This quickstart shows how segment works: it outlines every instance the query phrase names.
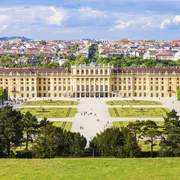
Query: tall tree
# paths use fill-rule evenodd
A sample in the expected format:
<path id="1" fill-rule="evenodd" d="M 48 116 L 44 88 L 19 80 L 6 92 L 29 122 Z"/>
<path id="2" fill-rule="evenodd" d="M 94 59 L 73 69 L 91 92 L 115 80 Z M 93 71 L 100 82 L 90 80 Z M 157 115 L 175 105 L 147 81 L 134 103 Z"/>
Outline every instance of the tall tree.
<path id="1" fill-rule="evenodd" d="M 149 120 L 147 121 L 145 121 L 144 126 L 142 130 L 142 135 L 145 139 L 145 143 L 148 144 L 150 144 L 151 153 L 151 157 L 153 157 L 153 147 L 158 144 L 155 143 L 155 140 L 161 136 L 161 132 L 157 129 L 159 128 L 157 124 L 156 123 L 156 122 Z"/>
<path id="2" fill-rule="evenodd" d="M 127 127 L 130 131 L 130 133 L 131 131 L 133 135 L 136 140 L 138 141 L 140 136 L 141 136 L 142 130 L 143 124 L 144 126 L 144 121 L 135 120 L 137 121 L 133 122 L 130 122 Z"/>
<path id="3" fill-rule="evenodd" d="M 90 142 L 90 147 L 92 150 L 93 148 L 96 155 L 110 156 L 123 157 L 135 157 L 139 155 L 140 149 L 138 146 L 138 145 L 131 132 L 127 128 L 123 128 L 121 131 L 117 128 L 109 128 L 99 134 L 97 134 Z"/>
<path id="4" fill-rule="evenodd" d="M 68 151 L 67 150 L 68 154 L 70 154 L 72 156 L 82 156 L 84 154 L 84 150 L 86 146 L 87 141 L 86 138 L 79 133 L 66 132 L 65 130 L 64 134 L 65 142 L 65 146 Z"/>
<path id="5" fill-rule="evenodd" d="M 163 119 L 165 120 L 163 133 L 163 137 L 160 144 L 161 148 L 161 151 L 165 153 L 169 156 L 180 156 L 180 120 L 179 116 L 178 116 L 176 111 L 173 108 L 173 110 L 167 113 L 167 117 Z"/>
<path id="6" fill-rule="evenodd" d="M 50 158 L 55 157 L 58 146 L 56 139 L 57 134 L 56 133 L 56 127 L 51 124 L 49 124 L 44 127 L 41 128 L 39 133 L 34 143 L 32 148 L 35 154 L 35 157 L 42 158 Z"/>
<path id="7" fill-rule="evenodd" d="M 40 121 L 40 125 L 38 126 L 42 127 L 46 127 L 48 125 L 53 125 L 53 122 L 51 122 L 45 117 Z"/>
<path id="8" fill-rule="evenodd" d="M 32 141 L 32 137 L 31 136 L 36 134 L 38 127 L 39 127 L 37 118 L 34 116 L 28 111 L 23 115 L 23 121 L 24 131 L 26 135 L 26 150 L 28 150 L 29 139 L 30 140 Z"/>
<path id="9" fill-rule="evenodd" d="M 19 111 L 13 110 L 14 109 L 10 106 L 3 107 L 5 108 L 0 109 L 0 137 L 2 145 L 6 150 L 7 152 L 7 156 L 10 157 L 11 153 L 11 146 L 18 146 L 20 143 L 23 137 L 23 119 L 21 114 Z"/>

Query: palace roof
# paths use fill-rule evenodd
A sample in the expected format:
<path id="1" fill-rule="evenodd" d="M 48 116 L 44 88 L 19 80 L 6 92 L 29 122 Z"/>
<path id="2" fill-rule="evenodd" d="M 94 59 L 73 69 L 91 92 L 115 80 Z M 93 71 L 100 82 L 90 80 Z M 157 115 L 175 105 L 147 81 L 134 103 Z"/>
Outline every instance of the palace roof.
<path id="1" fill-rule="evenodd" d="M 71 73 L 71 69 L 66 69 L 60 68 L 52 69 L 48 68 L 50 69 L 31 68 L 1 68 L 0 70 L 0 74 L 3 75 L 66 75 Z M 178 74 L 176 73 L 180 74 L 180 68 L 166 67 L 168 68 L 116 68 L 112 69 L 112 73 L 115 74 Z"/>
<path id="2" fill-rule="evenodd" d="M 123 74 L 123 73 L 126 74 L 148 74 L 146 73 L 155 74 L 164 74 L 168 73 L 169 74 L 176 73 L 180 73 L 180 68 L 170 68 L 166 67 L 168 68 L 118 68 L 114 69 L 114 74 L 120 74 L 118 73 Z"/>

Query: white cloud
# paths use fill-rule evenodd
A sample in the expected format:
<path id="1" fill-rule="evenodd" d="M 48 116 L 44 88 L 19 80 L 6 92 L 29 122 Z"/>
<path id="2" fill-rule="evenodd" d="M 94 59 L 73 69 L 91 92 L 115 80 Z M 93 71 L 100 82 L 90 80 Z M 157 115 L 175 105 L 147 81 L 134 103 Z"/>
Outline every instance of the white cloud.
<path id="1" fill-rule="evenodd" d="M 164 29 L 168 26 L 175 25 L 179 25 L 180 23 L 180 15 L 177 15 L 171 18 L 172 19 L 167 19 L 163 20 L 159 27 L 161 28 L 159 29 Z"/>
<path id="2" fill-rule="evenodd" d="M 0 13 L 0 23 L 7 21 L 9 18 L 9 16 L 7 15 L 1 15 Z"/>
<path id="3" fill-rule="evenodd" d="M 176 25 L 180 24 L 180 15 L 176 15 L 173 19 L 172 22 L 176 24 Z"/>
<path id="4" fill-rule="evenodd" d="M 80 33 L 84 31 L 80 29 L 62 29 L 53 31 L 55 33 Z"/>
<path id="5" fill-rule="evenodd" d="M 110 28 L 110 31 L 117 30 L 122 30 L 128 28 L 132 25 L 133 22 L 131 21 L 127 21 L 129 22 L 120 22 L 112 28 Z"/>
<path id="6" fill-rule="evenodd" d="M 3 25 L 1 28 L 1 30 L 6 30 L 8 27 L 8 25 Z"/>
<path id="7" fill-rule="evenodd" d="M 61 26 L 65 20 L 66 21 L 68 19 L 68 15 L 66 11 L 62 9 L 58 10 L 54 7 L 50 7 L 49 10 L 53 12 L 54 14 L 48 17 L 47 20 L 48 24 Z"/>
<path id="8" fill-rule="evenodd" d="M 163 21 L 160 25 L 160 29 L 164 29 L 167 25 L 171 24 L 171 20 L 170 19 L 167 19 L 163 20 Z"/>
<path id="9" fill-rule="evenodd" d="M 106 13 L 102 11 L 97 10 L 93 10 L 92 8 L 87 7 L 83 7 L 78 10 L 81 14 L 81 17 L 86 19 L 87 18 L 106 18 Z"/>

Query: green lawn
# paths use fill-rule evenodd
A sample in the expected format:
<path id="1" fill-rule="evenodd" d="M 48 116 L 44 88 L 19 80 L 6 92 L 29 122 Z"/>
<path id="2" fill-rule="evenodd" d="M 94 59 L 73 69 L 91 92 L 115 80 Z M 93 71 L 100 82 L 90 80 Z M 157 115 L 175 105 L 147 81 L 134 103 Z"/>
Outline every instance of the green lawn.
<path id="1" fill-rule="evenodd" d="M 109 105 L 162 105 L 160 102 L 156 101 L 142 100 L 117 100 L 113 101 L 107 101 L 106 104 Z"/>
<path id="2" fill-rule="evenodd" d="M 58 121 L 54 121 L 53 124 L 55 126 L 60 127 L 67 131 L 70 131 L 72 127 L 72 122 L 64 122 Z"/>
<path id="3" fill-rule="evenodd" d="M 63 118 L 74 117 L 76 112 L 76 108 L 44 108 L 44 112 L 42 108 L 18 108 L 17 110 L 21 111 L 23 113 L 27 112 L 28 111 L 29 111 L 38 118 L 44 118 L 42 117 L 51 118 Z"/>
<path id="4" fill-rule="evenodd" d="M 0 159 L 0 176 L 1 180 L 57 180 L 98 180 L 102 179 L 105 180 L 178 180 L 180 176 L 180 158 L 158 158 L 126 159 L 113 159 L 102 158 L 92 159 L 88 158 L 80 159 L 65 159 L 59 158 L 61 159 Z"/>
<path id="5" fill-rule="evenodd" d="M 108 109 L 111 116 L 112 117 L 123 117 L 127 118 L 132 117 L 143 117 L 147 118 L 164 117 L 166 116 L 166 112 L 167 112 L 170 110 L 166 108 L 110 108 Z"/>
<path id="6" fill-rule="evenodd" d="M 23 105 L 35 106 L 33 105 L 38 106 L 38 105 L 41 106 L 65 106 L 78 105 L 78 102 L 76 101 L 60 100 L 38 100 L 36 101 L 28 101 L 23 103 Z"/>
<path id="7" fill-rule="evenodd" d="M 131 122 L 136 122 L 134 121 L 115 121 L 114 123 L 113 121 L 113 126 L 119 128 L 122 126 L 124 127 L 128 127 L 126 126 Z M 162 121 L 155 121 L 158 126 L 162 127 L 164 124 L 164 122 Z"/>

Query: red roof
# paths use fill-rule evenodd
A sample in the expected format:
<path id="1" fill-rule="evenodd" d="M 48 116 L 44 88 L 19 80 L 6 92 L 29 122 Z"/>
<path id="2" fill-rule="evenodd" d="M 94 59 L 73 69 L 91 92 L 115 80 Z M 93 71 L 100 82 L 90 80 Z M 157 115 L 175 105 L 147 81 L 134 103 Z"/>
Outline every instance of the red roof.
<path id="1" fill-rule="evenodd" d="M 180 43 L 180 40 L 174 40 L 171 42 L 176 43 Z"/>
<path id="2" fill-rule="evenodd" d="M 171 57 L 175 55 L 171 54 L 157 54 L 157 56 L 165 56 L 163 57 L 168 56 L 168 57 L 171 56 Z"/>

